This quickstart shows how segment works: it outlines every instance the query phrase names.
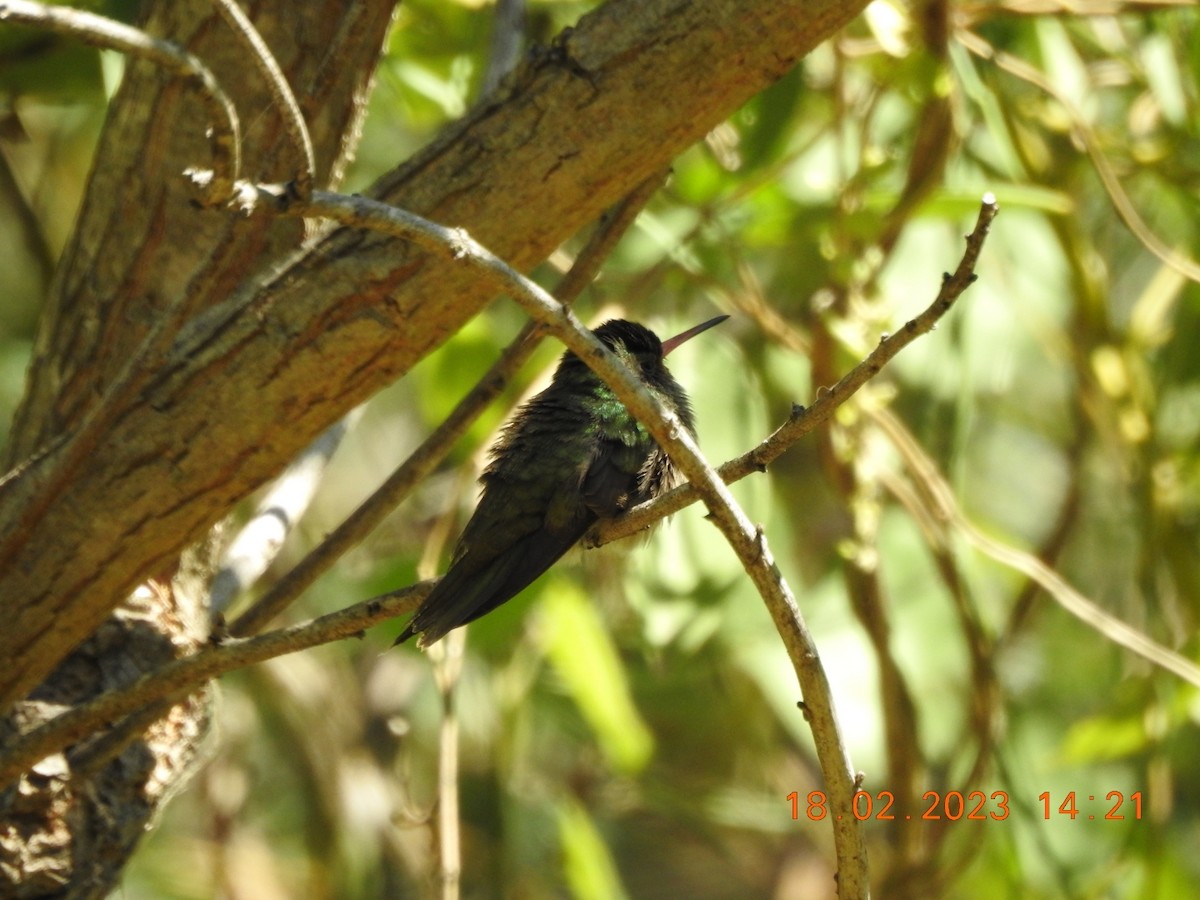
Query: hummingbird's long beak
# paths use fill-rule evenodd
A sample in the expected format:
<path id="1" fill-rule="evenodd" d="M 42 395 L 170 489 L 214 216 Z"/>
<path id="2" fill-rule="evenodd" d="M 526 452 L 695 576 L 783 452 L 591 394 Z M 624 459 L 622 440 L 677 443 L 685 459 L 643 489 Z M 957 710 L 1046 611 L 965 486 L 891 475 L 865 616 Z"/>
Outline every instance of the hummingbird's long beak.
<path id="1" fill-rule="evenodd" d="M 662 353 L 664 357 L 676 348 L 691 338 L 729 318 L 729 315 L 721 315 L 704 322 L 662 342 Z"/>

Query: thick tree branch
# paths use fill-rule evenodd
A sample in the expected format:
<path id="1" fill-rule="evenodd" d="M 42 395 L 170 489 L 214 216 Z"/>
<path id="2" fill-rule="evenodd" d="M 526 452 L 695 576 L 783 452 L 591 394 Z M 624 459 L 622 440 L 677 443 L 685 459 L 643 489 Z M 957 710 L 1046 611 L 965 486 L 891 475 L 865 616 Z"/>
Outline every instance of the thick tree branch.
<path id="1" fill-rule="evenodd" d="M 218 210 L 197 210 L 195 188 L 180 177 L 183 170 L 208 165 L 211 143 L 205 101 L 196 90 L 185 90 L 173 72 L 136 55 L 127 65 L 96 152 L 88 188 L 70 243 L 64 252 L 43 313 L 27 385 L 4 456 L 7 465 L 16 465 L 73 430 L 104 397 L 136 400 L 137 390 L 117 392 L 118 374 L 140 356 L 137 372 L 148 376 L 165 354 L 142 354 L 150 329 L 166 331 L 168 349 L 182 322 L 227 299 L 234 288 L 293 252 L 306 233 L 303 222 L 283 218 L 265 225 Z M 255 25 L 272 50 L 307 119 L 321 186 L 336 186 L 353 149 L 370 82 L 395 0 L 336 0 L 324 6 L 264 1 L 254 5 Z M 256 111 L 241 139 L 242 176 L 257 181 L 293 178 L 291 143 L 267 82 L 246 69 L 246 52 L 209 0 L 177 0 L 169 4 L 146 4 L 142 28 L 204 61 L 238 109 Z"/>
<path id="2" fill-rule="evenodd" d="M 213 164 L 210 124 L 223 131 L 202 83 L 181 79 L 176 68 L 135 52 L 111 103 L 76 226 L 53 279 L 34 346 L 27 387 L 3 453 L 7 466 L 54 447 L 55 465 L 38 471 L 71 492 L 81 474 L 86 480 L 94 454 L 111 451 L 111 429 L 152 379 L 188 318 L 229 296 L 233 288 L 303 237 L 307 225 L 295 219 L 264 223 L 196 209 L 195 192 L 180 175 L 185 168 Z M 177 702 L 142 706 L 135 727 L 119 735 L 113 730 L 42 762 L 21 784 L 3 795 L 0 850 L 0 895 L 12 890 L 96 897 L 106 896 L 156 810 L 189 771 L 208 723 L 207 691 L 199 691 Z M 53 672 L 39 681 L 36 698 L 0 720 L 5 743 L 65 708 L 77 707 L 197 647 L 207 632 L 200 581 L 211 573 L 213 542 L 207 541 L 145 574 L 154 578 L 129 596 L 108 597 L 104 604 L 121 603 L 78 647 L 76 638 L 42 645 Z M 337 182 L 356 141 L 366 93 L 395 0 L 338 0 L 310 5 L 257 0 L 252 5 L 255 27 L 272 48 L 307 117 L 322 182 Z M 143 30 L 205 65 L 239 109 L 254 111 L 239 145 L 243 176 L 269 180 L 294 173 L 279 167 L 294 157 L 266 86 L 245 67 L 245 52 L 207 0 L 175 0 L 167 4 L 144 4 Z M 114 538 L 110 505 L 77 506 L 76 521 L 98 543 Z M 0 590 L 0 608 L 9 622 L 23 609 L 28 595 Z M 52 568 L 53 549 L 29 533 L 0 531 L 35 549 Z M 144 481 L 147 499 L 157 489 Z M 73 15 L 59 6 L 52 15 Z"/>

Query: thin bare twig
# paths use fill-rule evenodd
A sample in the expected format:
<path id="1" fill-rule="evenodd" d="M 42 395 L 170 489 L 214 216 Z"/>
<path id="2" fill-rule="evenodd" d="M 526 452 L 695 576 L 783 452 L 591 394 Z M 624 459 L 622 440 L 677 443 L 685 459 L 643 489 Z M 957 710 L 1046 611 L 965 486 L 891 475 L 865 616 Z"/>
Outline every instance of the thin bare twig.
<path id="1" fill-rule="evenodd" d="M 1002 697 L 994 666 L 996 643 L 988 634 L 971 599 L 955 553 L 952 530 L 936 497 L 938 486 L 929 481 L 930 470 L 937 475 L 936 466 L 913 435 L 888 407 L 867 409 L 867 414 L 898 452 L 911 477 L 911 482 L 892 472 L 883 476 L 884 485 L 908 511 L 922 532 L 942 581 L 950 596 L 961 625 L 970 660 L 971 683 L 968 716 L 963 725 L 961 744 L 964 749 L 975 743 L 973 758 L 966 775 L 959 778 L 959 784 L 977 784 L 982 779 L 998 739 L 999 719 L 997 712 Z M 944 819 L 931 822 L 922 838 L 927 860 L 935 858 L 951 833 Z M 948 872 L 962 871 L 979 848 L 978 843 L 966 843 L 954 852 L 959 865 Z M 943 875 L 922 870 L 912 874 L 924 886 L 931 883 L 941 884 L 947 879 Z"/>
<path id="2" fill-rule="evenodd" d="M 438 789 L 437 829 L 439 850 L 441 890 L 442 900 L 458 900 L 460 893 L 461 865 L 461 852 L 458 792 L 459 780 L 458 745 L 457 688 L 462 669 L 465 641 L 465 630 L 457 629 L 436 645 L 435 658 L 435 678 L 443 706 L 443 712 L 439 733 Z"/>
<path id="3" fill-rule="evenodd" d="M 1133 203 L 1099 143 L 1091 126 L 1063 93 L 1037 69 L 1012 54 L 998 50 L 977 34 L 962 31 L 958 40 L 971 52 L 995 64 L 1003 70 L 1032 84 L 1052 97 L 1060 104 L 1070 118 L 1075 135 L 1079 138 L 1119 217 L 1136 239 L 1153 255 L 1165 264 L 1193 282 L 1200 283 L 1200 263 L 1166 244 L 1146 223 Z"/>
<path id="4" fill-rule="evenodd" d="M 1079 592 L 1058 573 L 1035 555 L 1003 543 L 982 533 L 963 513 L 954 498 L 953 492 L 929 459 L 914 446 L 904 448 L 906 463 L 913 468 L 926 492 L 928 500 L 940 519 L 952 525 L 978 551 L 998 562 L 1021 573 L 1038 585 L 1068 612 L 1108 639 L 1200 688 L 1200 665 L 1157 643 L 1153 639 L 1107 612 Z"/>
<path id="5" fill-rule="evenodd" d="M 1032 554 L 1002 543 L 982 533 L 955 508 L 955 523 L 965 538 L 978 550 L 996 561 L 1017 571 L 1036 582 L 1065 610 L 1108 639 L 1193 685 L 1200 687 L 1200 666 L 1191 660 L 1161 645 L 1147 635 L 1105 611 L 1074 588 L 1058 573 Z"/>
<path id="6" fill-rule="evenodd" d="M 209 181 L 210 197 L 218 202 L 227 199 L 240 172 L 240 128 L 236 109 L 209 68 L 195 56 L 170 42 L 153 37 L 140 30 L 94 14 L 64 6 L 52 6 L 26 0 L 3 0 L 0 4 L 0 20 L 34 26 L 70 36 L 93 46 L 114 50 L 150 61 L 178 77 L 183 83 L 195 86 L 210 115 L 213 170 Z"/>
<path id="7" fill-rule="evenodd" d="M 754 473 L 765 471 L 766 467 L 800 439 L 827 421 L 839 407 L 871 379 L 906 346 L 921 335 L 930 331 L 972 282 L 978 257 L 998 208 L 994 196 L 989 193 L 984 196 L 976 226 L 967 239 L 967 249 L 955 273 L 944 275 L 940 292 L 931 305 L 917 317 L 908 321 L 896 333 L 884 336 L 874 351 L 832 387 L 818 390 L 817 400 L 809 407 L 795 406 L 788 420 L 752 450 L 720 466 L 717 473 L 729 484 Z M 585 537 L 586 546 L 596 546 L 638 533 L 665 516 L 680 510 L 700 499 L 693 485 L 684 484 L 655 499 L 633 508 L 619 518 L 598 523 Z"/>
<path id="8" fill-rule="evenodd" d="M 1159 11 L 1168 11 L 1195 6 L 1195 0 L 1009 0 L 1002 4 L 991 2 L 964 4 L 955 8 L 955 14 L 963 24 L 972 27 L 982 22 L 1011 17 L 1069 17 L 1074 20 L 1083 17 L 1111 17 L 1126 14 L 1144 14 Z"/>
<path id="9" fill-rule="evenodd" d="M 314 149 L 303 115 L 295 96 L 270 48 L 243 10 L 232 0 L 214 0 L 216 6 L 225 21 L 247 45 L 258 68 L 267 81 L 272 98 L 282 117 L 285 129 L 297 152 L 298 163 L 292 187 L 300 198 L 306 198 L 311 194 L 316 168 Z"/>

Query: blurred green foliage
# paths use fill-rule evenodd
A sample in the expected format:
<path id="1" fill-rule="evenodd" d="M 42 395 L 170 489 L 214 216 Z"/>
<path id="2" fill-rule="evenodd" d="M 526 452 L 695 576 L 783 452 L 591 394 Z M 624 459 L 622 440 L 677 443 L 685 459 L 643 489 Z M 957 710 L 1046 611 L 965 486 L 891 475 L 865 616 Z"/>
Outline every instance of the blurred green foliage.
<path id="1" fill-rule="evenodd" d="M 1126 4 L 1114 15 L 1030 14 L 1028 4 L 904 5 L 884 1 L 676 161 L 673 177 L 624 240 L 579 308 L 589 322 L 621 313 L 668 332 L 723 309 L 735 320 L 673 356 L 673 370 L 695 400 L 702 444 L 714 461 L 745 451 L 935 296 L 942 271 L 955 267 L 983 191 L 994 191 L 1002 207 L 972 287 L 936 332 L 918 341 L 821 432 L 733 491 L 765 532 L 817 638 L 864 791 L 894 794 L 896 820 L 867 823 L 877 897 L 1185 897 L 1200 879 L 1200 701 L 1195 690 L 1097 635 L 1021 575 L 984 556 L 934 515 L 910 441 L 982 533 L 1038 557 L 1099 606 L 1194 660 L 1200 597 L 1200 354 L 1200 286 L 1157 258 L 1119 216 L 1087 147 L 1103 156 L 1150 233 L 1193 266 L 1200 251 L 1200 13 Z M 462 894 L 469 897 L 831 897 L 830 823 L 808 820 L 804 797 L 822 788 L 793 673 L 763 606 L 715 530 L 692 507 L 643 540 L 571 556 L 521 597 L 469 628 L 456 691 Z M 401 897 L 434 891 L 439 867 L 436 801 L 447 651 L 387 650 L 394 628 L 361 641 L 279 660 L 224 680 L 212 758 L 170 808 L 129 871 L 123 897 Z M 82 191 L 106 89 L 79 97 L 11 91 L 25 137 L 0 140 L 0 227 L 7 260 L 0 279 L 0 421 L 7 423 L 18 397 L 40 301 Z M 401 4 L 349 188 L 357 189 L 422 145 L 473 103 L 487 63 L 491 6 L 416 0 Z M 368 493 L 445 415 L 522 323 L 517 308 L 499 301 L 402 381 L 376 398 L 278 565 L 282 572 Z M 557 351 L 547 346 L 429 484 L 301 600 L 296 616 L 316 614 L 435 572 L 475 498 L 470 478 L 504 413 L 542 380 Z M 1007 819 L 921 821 L 921 812 L 951 791 L 1007 797 Z M 543 0 L 529 8 L 530 30 L 545 41 L 589 5 Z M 970 33 L 939 37 L 940 13 Z M 1121 791 L 1123 820 L 1104 819 Z M 1079 816 L 1057 812 L 1072 791 Z"/>

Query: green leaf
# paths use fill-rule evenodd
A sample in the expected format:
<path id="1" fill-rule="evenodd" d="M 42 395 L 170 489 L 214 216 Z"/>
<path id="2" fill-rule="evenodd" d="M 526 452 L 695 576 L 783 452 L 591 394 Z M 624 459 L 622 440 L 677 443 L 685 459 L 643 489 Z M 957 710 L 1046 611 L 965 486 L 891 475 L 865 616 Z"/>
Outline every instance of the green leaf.
<path id="1" fill-rule="evenodd" d="M 607 846 L 585 808 L 574 800 L 566 800 L 559 806 L 558 815 L 560 837 L 563 853 L 564 876 L 573 896 L 582 900 L 619 900 L 626 897 L 615 862 Z"/>
<path id="2" fill-rule="evenodd" d="M 624 772 L 635 773 L 643 768 L 653 753 L 653 737 L 634 705 L 623 667 L 607 632 L 587 597 L 572 581 L 553 576 L 545 588 L 541 605 L 541 623 L 547 656 L 594 732 L 605 755 L 614 767 Z"/>
<path id="3" fill-rule="evenodd" d="M 1140 712 L 1125 716 L 1100 715 L 1081 720 L 1072 726 L 1064 737 L 1062 750 L 1065 760 L 1071 763 L 1091 763 L 1130 756 L 1144 749 L 1148 740 Z"/>

